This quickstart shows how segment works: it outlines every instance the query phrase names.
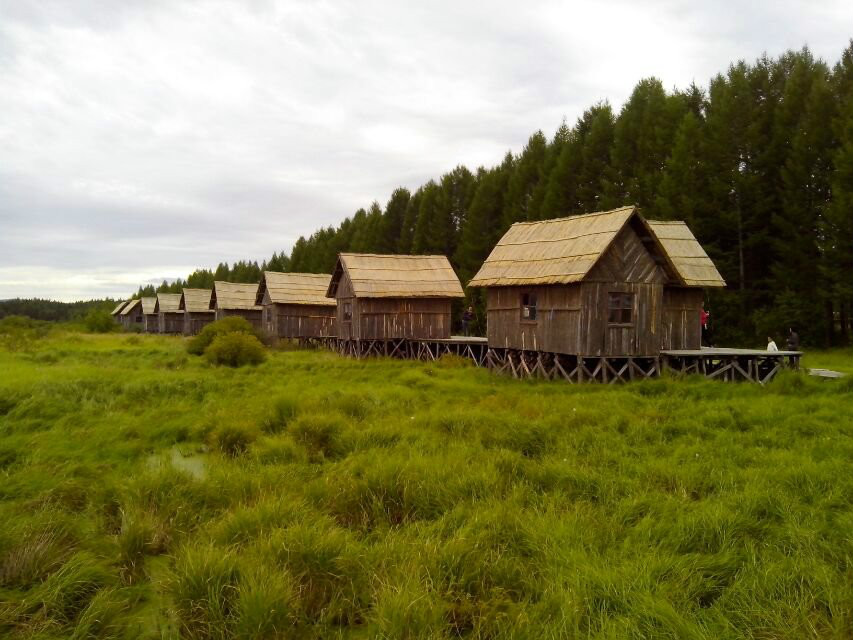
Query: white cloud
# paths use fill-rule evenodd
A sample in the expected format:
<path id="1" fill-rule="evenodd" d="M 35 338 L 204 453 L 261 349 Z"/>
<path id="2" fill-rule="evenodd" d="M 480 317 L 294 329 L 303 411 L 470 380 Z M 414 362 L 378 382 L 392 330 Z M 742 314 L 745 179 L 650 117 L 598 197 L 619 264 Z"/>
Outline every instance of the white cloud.
<path id="1" fill-rule="evenodd" d="M 618 107 L 640 78 L 656 74 L 668 87 L 702 83 L 734 61 L 809 44 L 816 54 L 834 61 L 848 41 L 853 7 L 841 1 L 690 4 L 685 0 L 655 2 L 437 2 L 417 4 L 371 0 L 364 2 L 115 2 L 59 0 L 31 3 L 0 0 L 0 298 L 17 295 L 68 298 L 126 294 L 142 281 L 182 276 L 193 267 L 244 258 L 263 259 L 323 225 L 333 224 L 375 199 L 384 201 L 398 184 L 413 188 L 462 162 L 472 168 L 499 162 L 507 148 L 519 150 L 536 128 L 552 134 L 565 114 L 571 123 L 590 104 L 605 98 Z"/>

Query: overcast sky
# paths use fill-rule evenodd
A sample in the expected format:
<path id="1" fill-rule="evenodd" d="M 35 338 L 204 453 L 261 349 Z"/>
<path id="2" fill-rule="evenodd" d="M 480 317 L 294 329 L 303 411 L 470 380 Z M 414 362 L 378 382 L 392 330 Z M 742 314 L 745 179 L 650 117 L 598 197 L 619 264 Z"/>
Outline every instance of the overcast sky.
<path id="1" fill-rule="evenodd" d="M 396 186 L 413 188 L 461 163 L 471 167 L 497 164 L 506 150 L 519 151 L 537 128 L 550 137 L 565 116 L 571 125 L 587 106 L 605 98 L 618 109 L 639 79 L 655 75 L 668 87 L 703 84 L 731 62 L 809 45 L 815 54 L 834 64 L 853 33 L 853 3 L 849 0 L 794 1 L 524 2 L 287 1 L 217 2 L 70 0 L 0 0 L 0 298 L 37 296 L 62 300 L 129 295 L 141 283 L 184 277 L 196 267 L 214 267 L 220 260 L 255 259 L 260 261 L 321 226 L 334 224 L 376 199 L 383 204 Z"/>

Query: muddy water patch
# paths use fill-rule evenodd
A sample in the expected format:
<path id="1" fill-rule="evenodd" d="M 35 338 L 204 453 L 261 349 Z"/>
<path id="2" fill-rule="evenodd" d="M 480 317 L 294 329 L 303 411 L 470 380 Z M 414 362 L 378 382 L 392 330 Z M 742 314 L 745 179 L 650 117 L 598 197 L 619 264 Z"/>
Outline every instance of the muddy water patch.
<path id="1" fill-rule="evenodd" d="M 208 455 L 206 446 L 198 445 L 180 444 L 172 447 L 166 451 L 149 456 L 146 463 L 150 469 L 161 469 L 169 467 L 187 473 L 197 479 L 205 479 L 207 472 Z"/>

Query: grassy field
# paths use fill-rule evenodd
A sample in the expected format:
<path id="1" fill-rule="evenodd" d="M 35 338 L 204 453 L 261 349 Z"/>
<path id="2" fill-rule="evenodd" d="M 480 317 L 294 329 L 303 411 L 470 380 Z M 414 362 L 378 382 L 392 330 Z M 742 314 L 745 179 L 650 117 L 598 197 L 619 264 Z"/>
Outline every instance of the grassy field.
<path id="1" fill-rule="evenodd" d="M 319 352 L 276 352 L 256 368 L 215 368 L 185 353 L 183 339 L 124 335 L 97 336 L 56 331 L 0 341 L 0 637 L 7 638 L 698 638 L 851 638 L 853 624 L 853 378 L 825 382 L 787 374 L 768 386 L 666 379 L 615 387 L 512 381 L 449 359 L 432 365 L 395 361 L 358 362 Z M 850 369 L 848 354 L 811 355 L 809 365 Z"/>

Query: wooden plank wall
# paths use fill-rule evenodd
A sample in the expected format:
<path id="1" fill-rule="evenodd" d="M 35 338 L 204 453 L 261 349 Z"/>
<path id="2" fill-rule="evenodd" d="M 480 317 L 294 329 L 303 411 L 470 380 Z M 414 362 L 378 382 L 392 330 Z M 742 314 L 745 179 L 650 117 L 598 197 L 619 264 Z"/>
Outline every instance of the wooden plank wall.
<path id="1" fill-rule="evenodd" d="M 354 323 L 357 317 L 357 306 L 351 283 L 348 276 L 344 273 L 339 280 L 336 292 L 336 299 L 337 303 L 336 312 L 336 332 L 339 338 L 346 340 L 354 339 L 353 330 Z M 352 320 L 344 320 L 344 311 L 347 304 L 349 304 L 352 310 Z"/>
<path id="2" fill-rule="evenodd" d="M 357 298 L 353 307 L 353 327 L 357 335 L 352 336 L 356 339 L 377 339 L 382 340 L 403 338 L 416 339 L 442 339 L 451 337 L 451 302 L 449 298 Z"/>
<path id="3" fill-rule="evenodd" d="M 655 283 L 664 284 L 666 276 L 661 266 L 657 263 L 632 227 L 628 226 L 622 229 L 608 249 L 586 276 L 584 282 L 591 281 L 617 283 L 623 282 L 632 283 Z"/>
<path id="4" fill-rule="evenodd" d="M 215 320 L 215 314 L 211 313 L 193 312 L 187 312 L 184 313 L 184 322 L 183 331 L 185 335 L 197 335 L 202 329 L 205 326 Z"/>
<path id="5" fill-rule="evenodd" d="M 582 328 L 583 337 L 581 354 L 596 356 L 653 356 L 658 354 L 660 350 L 662 331 L 661 320 L 663 286 L 656 283 L 633 283 L 627 282 L 615 283 L 585 282 L 581 284 L 583 313 Z M 631 325 L 627 326 L 608 324 L 610 292 L 632 293 L 634 297 L 633 316 Z"/>
<path id="6" fill-rule="evenodd" d="M 226 317 L 236 316 L 245 318 L 253 327 L 259 331 L 263 330 L 262 323 L 262 309 L 255 310 L 247 309 L 216 309 L 215 314 L 215 319 L 220 320 Z"/>
<path id="7" fill-rule="evenodd" d="M 581 319 L 580 284 L 569 285 L 524 287 L 494 287 L 487 290 L 487 336 L 489 345 L 494 347 L 545 351 L 572 354 L 579 353 L 581 348 Z M 526 321 L 521 319 L 521 297 L 524 292 L 537 295 L 537 318 L 535 322 Z"/>
<path id="8" fill-rule="evenodd" d="M 700 312 L 703 306 L 704 294 L 702 289 L 678 287 L 665 287 L 663 297 L 663 330 L 662 349 L 668 350 L 689 349 L 701 349 L 701 340 Z"/>
<path id="9" fill-rule="evenodd" d="M 184 326 L 184 312 L 161 312 L 158 319 L 159 331 L 161 333 L 179 334 L 183 332 Z"/>
<path id="10" fill-rule="evenodd" d="M 264 313 L 266 317 L 265 325 L 269 334 L 282 338 L 327 337 L 336 336 L 336 307 L 315 305 L 277 304 L 265 305 Z"/>
<path id="11" fill-rule="evenodd" d="M 143 328 L 145 332 L 150 333 L 159 333 L 159 319 L 157 314 L 143 314 Z"/>

